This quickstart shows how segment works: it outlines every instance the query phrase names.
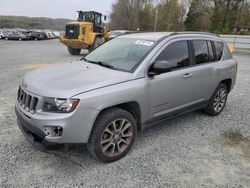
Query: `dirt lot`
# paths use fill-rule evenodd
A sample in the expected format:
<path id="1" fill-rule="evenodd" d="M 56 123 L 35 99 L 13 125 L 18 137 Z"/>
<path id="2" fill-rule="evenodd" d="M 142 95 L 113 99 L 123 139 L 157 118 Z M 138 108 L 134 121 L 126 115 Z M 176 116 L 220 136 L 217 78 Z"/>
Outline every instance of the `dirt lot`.
<path id="1" fill-rule="evenodd" d="M 24 42 L 0 41 L 0 187 L 128 187 L 233 187 L 237 188 L 250 187 L 250 76 L 250 56 L 240 55 L 235 56 L 239 64 L 237 83 L 234 90 L 230 93 L 227 106 L 222 114 L 217 117 L 209 117 L 199 112 L 190 113 L 180 118 L 169 121 L 140 133 L 131 152 L 125 158 L 110 164 L 104 164 L 93 159 L 84 145 L 72 145 L 61 147 L 54 151 L 46 153 L 38 151 L 28 144 L 18 128 L 14 111 L 14 106 L 18 84 L 25 73 L 37 68 L 55 63 L 61 63 L 81 58 L 68 55 L 65 47 L 56 40 L 49 41 L 30 41 Z"/>

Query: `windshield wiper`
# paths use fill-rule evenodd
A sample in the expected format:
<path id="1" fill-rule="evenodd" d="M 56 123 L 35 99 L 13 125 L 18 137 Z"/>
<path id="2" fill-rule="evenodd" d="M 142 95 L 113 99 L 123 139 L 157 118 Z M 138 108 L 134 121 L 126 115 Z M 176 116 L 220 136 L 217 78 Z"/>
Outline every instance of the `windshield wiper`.
<path id="1" fill-rule="evenodd" d="M 104 62 L 98 61 L 96 63 L 101 66 L 106 67 L 111 69 L 115 69 L 114 66 Z"/>
<path id="2" fill-rule="evenodd" d="M 89 62 L 89 60 L 88 60 L 83 56 L 80 60 L 80 61 L 85 60 L 83 61 Z"/>
<path id="3" fill-rule="evenodd" d="M 98 61 L 93 61 L 87 60 L 87 62 L 99 65 L 105 67 L 116 70 L 116 68 L 114 66 L 104 62 Z"/>
<path id="4" fill-rule="evenodd" d="M 83 60 L 86 62 L 95 64 L 105 67 L 116 70 L 116 68 L 112 65 L 109 64 L 105 62 L 97 61 L 93 61 L 89 60 L 84 57 L 83 56 L 80 60 L 82 61 Z"/>

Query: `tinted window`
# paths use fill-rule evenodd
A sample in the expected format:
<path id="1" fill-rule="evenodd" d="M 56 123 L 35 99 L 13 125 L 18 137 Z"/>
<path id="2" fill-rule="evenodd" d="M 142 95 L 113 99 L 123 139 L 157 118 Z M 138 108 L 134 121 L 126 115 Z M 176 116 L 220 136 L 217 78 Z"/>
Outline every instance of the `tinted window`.
<path id="1" fill-rule="evenodd" d="M 213 61 L 216 60 L 213 50 L 211 41 L 207 41 L 209 56 L 209 61 Z"/>
<path id="2" fill-rule="evenodd" d="M 215 47 L 216 55 L 218 61 L 222 58 L 223 52 L 223 43 L 221 42 L 215 41 L 214 43 Z"/>
<path id="3" fill-rule="evenodd" d="M 227 45 L 225 45 L 224 50 L 223 60 L 233 59 L 232 55 Z"/>
<path id="4" fill-rule="evenodd" d="M 158 56 L 157 61 L 168 61 L 173 67 L 174 68 L 179 68 L 187 66 L 189 66 L 190 62 L 188 50 L 188 45 L 187 41 L 179 41 L 171 44 L 165 49 L 164 49 L 162 53 Z"/>
<path id="5" fill-rule="evenodd" d="M 95 24 L 100 25 L 101 23 L 101 15 L 95 15 Z"/>
<path id="6" fill-rule="evenodd" d="M 207 41 L 205 40 L 194 40 L 193 43 L 194 44 L 195 56 L 196 64 L 199 64 L 209 62 L 209 55 Z"/>

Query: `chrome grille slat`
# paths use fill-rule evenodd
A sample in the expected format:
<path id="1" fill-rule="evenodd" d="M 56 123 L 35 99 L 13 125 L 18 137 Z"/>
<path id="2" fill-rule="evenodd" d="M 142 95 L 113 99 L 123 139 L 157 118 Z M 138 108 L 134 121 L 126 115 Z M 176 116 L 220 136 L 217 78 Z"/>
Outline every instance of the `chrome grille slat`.
<path id="1" fill-rule="evenodd" d="M 20 101 L 21 91 L 20 86 L 18 90 L 17 101 Z"/>
<path id="2" fill-rule="evenodd" d="M 34 97 L 34 102 L 32 108 L 30 109 L 34 112 L 38 103 L 38 98 Z"/>
<path id="3" fill-rule="evenodd" d="M 21 102 L 23 97 L 23 93 L 21 89 L 20 88 L 20 93 L 19 102 Z"/>
<path id="4" fill-rule="evenodd" d="M 28 95 L 27 94 L 25 104 L 25 108 L 28 112 L 29 110 L 29 108 L 31 97 L 32 96 Z"/>
<path id="5" fill-rule="evenodd" d="M 30 112 L 33 108 L 32 109 L 34 102 L 34 97 L 31 97 L 30 103 L 29 106 L 29 110 Z"/>
<path id="6" fill-rule="evenodd" d="M 28 95 L 24 92 L 23 92 L 22 105 L 24 106 L 26 99 L 26 95 Z"/>
<path id="7" fill-rule="evenodd" d="M 24 108 L 26 108 L 28 103 L 29 97 L 29 95 L 27 94 L 25 95 Z"/>
<path id="8" fill-rule="evenodd" d="M 29 112 L 34 113 L 36 109 L 38 102 L 38 98 L 32 95 L 27 93 L 27 92 L 20 88 L 19 88 L 18 92 L 17 101 L 19 103 L 20 107 Z"/>

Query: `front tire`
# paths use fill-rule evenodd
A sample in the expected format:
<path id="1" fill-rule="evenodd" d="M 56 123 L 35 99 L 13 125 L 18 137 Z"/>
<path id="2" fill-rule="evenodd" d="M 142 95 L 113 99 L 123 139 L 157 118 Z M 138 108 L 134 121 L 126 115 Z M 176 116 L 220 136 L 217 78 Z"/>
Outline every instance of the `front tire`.
<path id="1" fill-rule="evenodd" d="M 93 45 L 88 48 L 89 52 L 93 51 L 94 49 L 101 45 L 105 42 L 104 38 L 98 37 L 96 37 L 94 43 L 92 44 Z"/>
<path id="2" fill-rule="evenodd" d="M 81 51 L 81 49 L 71 48 L 73 47 L 68 46 L 68 50 L 71 55 L 79 55 Z"/>
<path id="3" fill-rule="evenodd" d="M 215 90 L 211 98 L 210 99 L 208 104 L 205 110 L 205 114 L 206 113 L 211 116 L 216 116 L 220 114 L 223 110 L 226 104 L 227 100 L 228 93 L 228 89 L 225 84 L 221 83 L 220 83 Z"/>
<path id="4" fill-rule="evenodd" d="M 103 162 L 107 163 L 115 161 L 125 156 L 131 148 L 134 142 L 136 135 L 137 131 L 137 127 L 135 118 L 128 112 L 122 109 L 118 108 L 112 108 L 104 111 L 99 115 L 94 125 L 87 147 L 90 152 L 94 157 Z"/>

